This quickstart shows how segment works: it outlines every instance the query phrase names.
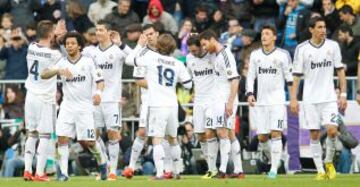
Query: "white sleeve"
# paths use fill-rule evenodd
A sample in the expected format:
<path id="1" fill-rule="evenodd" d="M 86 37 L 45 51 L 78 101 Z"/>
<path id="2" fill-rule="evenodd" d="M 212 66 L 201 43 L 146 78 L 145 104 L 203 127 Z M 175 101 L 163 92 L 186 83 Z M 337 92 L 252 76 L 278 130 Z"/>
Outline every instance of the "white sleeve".
<path id="1" fill-rule="evenodd" d="M 282 64 L 282 68 L 285 79 L 288 84 L 292 84 L 293 80 L 292 71 L 292 62 L 289 52 L 285 51 L 285 56 L 284 60 Z"/>
<path id="2" fill-rule="evenodd" d="M 146 68 L 144 67 L 136 67 L 135 65 L 133 73 L 133 77 L 136 79 L 144 79 L 146 74 Z"/>
<path id="3" fill-rule="evenodd" d="M 132 49 L 127 45 L 124 43 L 118 47 L 125 53 L 125 55 L 131 54 L 130 53 L 134 50 Z"/>
<path id="4" fill-rule="evenodd" d="M 138 66 L 137 62 L 136 61 L 137 59 L 135 58 L 139 55 L 137 54 L 140 53 L 142 48 L 140 45 L 137 45 L 134 50 L 131 51 L 127 56 L 125 60 L 125 62 L 127 65 L 134 66 Z"/>
<path id="5" fill-rule="evenodd" d="M 304 62 L 302 54 L 302 52 L 299 47 L 298 45 L 295 50 L 293 66 L 293 74 L 296 75 L 303 75 L 304 71 Z"/>
<path id="6" fill-rule="evenodd" d="M 237 71 L 236 62 L 236 61 L 232 53 L 226 53 L 226 51 L 223 51 L 223 56 L 225 64 L 224 63 L 225 67 L 226 75 L 228 80 L 235 79 L 240 77 Z"/>
<path id="7" fill-rule="evenodd" d="M 250 57 L 249 68 L 246 80 L 246 94 L 250 93 L 253 94 L 254 94 L 254 82 L 256 78 L 257 74 L 256 75 L 256 70 L 257 68 L 255 63 L 256 63 L 254 59 L 254 53 L 251 53 Z"/>
<path id="8" fill-rule="evenodd" d="M 334 55 L 333 57 L 334 65 L 336 69 L 344 68 L 344 64 L 342 62 L 342 57 L 340 48 L 337 42 L 334 42 L 334 50 L 333 55 Z"/>
<path id="9" fill-rule="evenodd" d="M 182 63 L 181 62 L 179 68 L 180 66 L 179 76 L 178 78 L 184 87 L 184 88 L 189 89 L 191 89 L 192 85 L 192 80 L 191 76 L 188 71 L 184 64 Z"/>
<path id="10" fill-rule="evenodd" d="M 96 68 L 96 66 L 94 62 L 93 63 L 89 63 L 90 68 L 92 77 L 95 82 L 98 83 L 104 81 L 103 74 L 102 70 L 100 68 Z"/>

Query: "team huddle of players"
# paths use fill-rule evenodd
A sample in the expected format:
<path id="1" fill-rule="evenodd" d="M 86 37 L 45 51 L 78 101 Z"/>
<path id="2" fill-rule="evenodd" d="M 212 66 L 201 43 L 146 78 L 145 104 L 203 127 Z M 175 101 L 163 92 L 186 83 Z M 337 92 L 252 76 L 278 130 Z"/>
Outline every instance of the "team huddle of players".
<path id="1" fill-rule="evenodd" d="M 235 59 L 230 50 L 218 42 L 216 34 L 208 30 L 189 38 L 187 44 L 190 52 L 186 59 L 186 65 L 172 56 L 176 46 L 176 40 L 169 34 L 160 34 L 153 25 L 145 25 L 136 47 L 131 49 L 122 43 L 118 33 L 112 31 L 108 23 L 99 20 L 96 27 L 97 46 L 85 46 L 84 40 L 78 32 L 66 32 L 65 23 L 61 20 L 54 29 L 51 21 L 41 21 L 37 26 L 38 42 L 30 44 L 27 57 L 29 75 L 26 81 L 27 93 L 25 107 L 25 118 L 28 135 L 25 146 L 25 165 L 24 180 L 49 181 L 44 171 L 48 154 L 51 133 L 56 132 L 58 139 L 57 152 L 59 156 L 60 174 L 56 178 L 61 181 L 68 181 L 69 138 L 74 138 L 85 143 L 98 162 L 101 180 L 117 180 L 116 172 L 118 160 L 121 119 L 119 108 L 119 100 L 121 96 L 121 87 L 122 67 L 124 63 L 134 66 L 134 76 L 137 85 L 141 87 L 141 107 L 139 128 L 132 146 L 130 164 L 122 173 L 128 179 L 133 176 L 137 161 L 148 137 L 151 137 L 156 174 L 152 179 L 157 180 L 173 178 L 180 179 L 181 165 L 181 149 L 177 141 L 178 117 L 178 104 L 175 90 L 178 83 L 182 84 L 184 88 L 191 89 L 194 83 L 194 100 L 193 123 L 208 165 L 208 171 L 202 178 L 244 178 L 241 155 L 241 148 L 234 131 L 239 79 Z M 337 112 L 346 108 L 346 91 L 345 76 L 338 44 L 326 38 L 326 29 L 324 19 L 315 18 L 309 21 L 312 38 L 298 45 L 292 62 L 288 52 L 275 46 L 277 32 L 272 26 L 264 26 L 261 31 L 261 39 L 262 47 L 252 52 L 246 86 L 249 105 L 254 109 L 260 150 L 271 159 L 271 168 L 267 178 L 276 179 L 282 151 L 281 133 L 286 123 L 285 84 L 290 88 L 290 107 L 292 112 L 298 112 L 298 103 L 296 97 L 300 77 L 304 74 L 303 108 L 308 127 L 312 133 L 310 146 L 318 173 L 315 179 L 319 180 L 335 178 L 336 172 L 332 163 L 337 139 Z M 55 101 L 57 77 L 61 78 L 62 88 L 64 95 L 59 114 L 56 121 Z M 322 151 L 319 139 L 319 131 L 322 124 L 327 128 L 325 171 L 323 168 Z M 333 80 L 334 67 L 339 77 L 341 94 L 338 107 Z M 107 149 L 100 136 L 99 128 L 106 128 L 109 140 Z M 229 158 L 234 162 L 234 169 L 230 175 L 226 171 Z M 32 163 L 36 152 L 37 156 L 35 177 L 32 174 Z M 257 95 L 255 100 L 254 91 L 254 81 L 257 79 Z M 220 168 L 216 166 L 217 156 L 220 149 Z M 36 143 L 39 138 L 39 143 L 36 150 Z"/>

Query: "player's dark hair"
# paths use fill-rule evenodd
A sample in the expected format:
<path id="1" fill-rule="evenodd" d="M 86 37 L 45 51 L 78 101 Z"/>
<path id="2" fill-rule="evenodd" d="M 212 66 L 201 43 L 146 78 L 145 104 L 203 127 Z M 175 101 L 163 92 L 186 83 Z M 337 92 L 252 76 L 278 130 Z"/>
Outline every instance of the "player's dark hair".
<path id="1" fill-rule="evenodd" d="M 153 29 L 158 32 L 158 31 L 154 24 L 147 24 L 142 27 L 142 31 L 144 31 L 152 28 Z"/>
<path id="2" fill-rule="evenodd" d="M 317 16 L 318 17 L 314 17 L 310 19 L 308 24 L 309 28 L 314 28 L 315 27 L 317 22 L 324 22 L 325 24 L 325 19 L 323 17 L 319 17 Z"/>
<path id="3" fill-rule="evenodd" d="M 78 44 L 81 48 L 81 51 L 85 46 L 85 40 L 84 38 L 80 33 L 76 32 L 69 32 L 65 34 L 64 38 L 64 42 L 63 42 L 66 48 L 66 40 L 69 38 L 74 38 L 76 39 Z"/>
<path id="4" fill-rule="evenodd" d="M 112 28 L 111 24 L 108 22 L 104 20 L 99 20 L 96 25 L 103 25 L 107 30 L 111 30 Z"/>
<path id="5" fill-rule="evenodd" d="M 355 15 L 353 9 L 350 5 L 345 5 L 339 9 L 339 13 L 340 12 L 344 14 L 350 14 L 354 16 Z"/>
<path id="6" fill-rule="evenodd" d="M 350 36 L 353 36 L 353 33 L 352 28 L 348 25 L 342 25 L 339 27 L 339 31 L 344 32 L 342 33 L 347 33 L 345 32 L 349 33 Z"/>
<path id="7" fill-rule="evenodd" d="M 200 41 L 204 39 L 205 40 L 211 40 L 209 39 L 214 38 L 216 40 L 218 39 L 217 35 L 213 30 L 207 29 L 209 30 L 206 30 L 201 33 L 200 32 L 199 39 Z"/>
<path id="8" fill-rule="evenodd" d="M 44 21 L 40 21 L 37 25 L 37 32 L 36 30 L 37 38 L 40 39 L 44 39 L 48 38 L 51 33 L 52 31 L 53 33 L 54 27 L 53 22 L 52 22 L 48 20 L 42 20 Z"/>
<path id="9" fill-rule="evenodd" d="M 177 47 L 175 39 L 173 38 L 171 34 L 161 34 L 158 39 L 157 43 L 157 47 L 156 47 L 159 53 L 163 55 L 171 55 Z"/>
<path id="10" fill-rule="evenodd" d="M 187 42 L 187 45 L 190 46 L 194 45 L 200 47 L 201 45 L 200 46 L 200 41 L 198 35 L 192 35 L 188 38 Z"/>
<path id="11" fill-rule="evenodd" d="M 264 30 L 271 30 L 273 34 L 273 35 L 277 36 L 277 31 L 275 27 L 271 25 L 264 25 L 261 30 L 261 32 Z"/>

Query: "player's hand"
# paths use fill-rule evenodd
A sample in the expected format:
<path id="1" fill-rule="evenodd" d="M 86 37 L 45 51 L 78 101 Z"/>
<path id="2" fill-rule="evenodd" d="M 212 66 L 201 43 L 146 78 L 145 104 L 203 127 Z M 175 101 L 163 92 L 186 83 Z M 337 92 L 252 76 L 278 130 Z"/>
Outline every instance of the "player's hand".
<path id="1" fill-rule="evenodd" d="M 101 103 L 101 96 L 99 94 L 95 94 L 93 97 L 93 103 L 96 107 L 97 106 Z"/>
<path id="2" fill-rule="evenodd" d="M 340 110 L 340 111 L 344 112 L 347 107 L 347 101 L 346 97 L 340 96 L 339 100 L 338 101 L 338 106 Z"/>
<path id="3" fill-rule="evenodd" d="M 357 94 L 356 99 L 357 102 L 360 106 L 360 94 Z"/>
<path id="4" fill-rule="evenodd" d="M 64 69 L 60 69 L 59 71 L 59 75 L 66 78 L 67 79 L 72 79 L 73 77 L 72 73 L 71 72 L 68 68 Z"/>
<path id="5" fill-rule="evenodd" d="M 256 99 L 255 99 L 254 95 L 249 95 L 251 96 L 248 96 L 247 100 L 250 106 L 253 107 L 255 106 Z"/>
<path id="6" fill-rule="evenodd" d="M 122 43 L 120 34 L 116 31 L 112 30 L 111 32 L 110 30 L 110 37 L 112 42 L 118 45 L 121 45 Z"/>
<path id="7" fill-rule="evenodd" d="M 145 47 L 145 46 L 147 43 L 147 37 L 145 35 L 141 34 L 139 38 L 137 44 L 138 42 L 138 46 L 139 44 L 140 46 Z"/>
<path id="8" fill-rule="evenodd" d="M 290 100 L 290 111 L 295 114 L 297 114 L 299 111 L 299 105 L 297 99 L 294 99 Z"/>
<path id="9" fill-rule="evenodd" d="M 234 107 L 232 103 L 234 102 L 228 102 L 226 105 L 225 111 L 227 119 L 228 118 L 233 114 L 233 107 Z"/>
<path id="10" fill-rule="evenodd" d="M 57 37 L 58 36 L 65 34 L 67 32 L 65 20 L 62 19 L 58 21 L 54 31 L 54 33 Z"/>

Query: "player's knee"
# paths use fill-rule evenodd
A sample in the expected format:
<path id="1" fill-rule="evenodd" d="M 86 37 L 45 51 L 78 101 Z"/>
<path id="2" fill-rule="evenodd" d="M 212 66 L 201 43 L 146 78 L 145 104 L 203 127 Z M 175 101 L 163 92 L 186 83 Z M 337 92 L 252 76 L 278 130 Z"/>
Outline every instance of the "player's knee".
<path id="1" fill-rule="evenodd" d="M 205 133 L 198 133 L 198 140 L 201 142 L 205 142 L 207 138 L 205 137 L 207 137 Z"/>
<path id="2" fill-rule="evenodd" d="M 280 138 L 282 133 L 280 132 L 282 131 L 271 131 L 271 138 Z"/>
<path id="3" fill-rule="evenodd" d="M 206 130 L 205 134 L 207 139 L 211 139 L 216 137 L 216 132 L 215 134 L 214 130 L 212 130 L 208 129 L 210 130 Z"/>
<path id="4" fill-rule="evenodd" d="M 310 136 L 311 140 L 319 140 L 320 136 L 320 130 L 310 130 Z"/>
<path id="5" fill-rule="evenodd" d="M 220 138 L 228 138 L 228 133 L 227 129 L 223 128 L 219 128 L 221 129 L 217 129 L 217 136 Z"/>
<path id="6" fill-rule="evenodd" d="M 258 134 L 258 138 L 259 142 L 263 142 L 261 143 L 268 141 L 269 137 L 268 139 L 268 135 L 264 134 L 260 134 L 259 136 Z"/>
<path id="7" fill-rule="evenodd" d="M 59 136 L 58 139 L 58 143 L 62 145 L 68 144 L 68 142 L 69 142 L 67 137 L 61 136 Z"/>
<path id="8" fill-rule="evenodd" d="M 327 134 L 328 136 L 333 138 L 337 136 L 337 126 L 331 125 L 329 125 L 327 129 Z"/>
<path id="9" fill-rule="evenodd" d="M 116 140 L 120 138 L 120 133 L 118 129 L 109 129 L 107 133 L 109 139 L 112 140 Z"/>

